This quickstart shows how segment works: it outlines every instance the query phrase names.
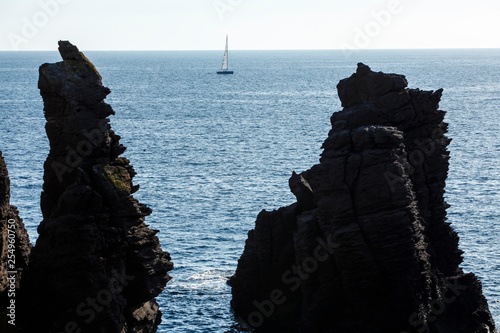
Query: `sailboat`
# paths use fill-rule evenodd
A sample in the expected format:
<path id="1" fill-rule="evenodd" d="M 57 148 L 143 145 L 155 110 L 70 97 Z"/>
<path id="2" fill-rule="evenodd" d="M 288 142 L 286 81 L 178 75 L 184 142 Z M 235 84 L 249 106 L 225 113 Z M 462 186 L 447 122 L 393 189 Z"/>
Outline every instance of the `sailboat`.
<path id="1" fill-rule="evenodd" d="M 233 74 L 233 71 L 228 70 L 228 37 L 226 34 L 226 42 L 224 55 L 222 67 L 221 71 L 217 71 L 217 74 Z"/>

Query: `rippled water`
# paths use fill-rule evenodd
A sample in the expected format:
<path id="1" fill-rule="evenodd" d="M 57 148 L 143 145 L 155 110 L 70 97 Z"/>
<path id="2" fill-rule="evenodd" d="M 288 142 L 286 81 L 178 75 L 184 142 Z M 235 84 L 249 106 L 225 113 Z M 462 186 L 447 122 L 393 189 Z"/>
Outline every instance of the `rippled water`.
<path id="1" fill-rule="evenodd" d="M 452 156 L 446 196 L 451 205 L 448 216 L 460 236 L 460 247 L 465 250 L 464 270 L 474 272 L 480 277 L 495 320 L 500 323 L 500 230 L 498 209 L 500 202 L 500 133 L 500 50 L 365 51 L 347 56 L 339 51 L 236 51 L 231 53 L 231 66 L 235 71 L 235 75 L 223 76 L 214 74 L 220 64 L 221 52 L 86 52 L 103 76 L 104 84 L 113 91 L 107 100 L 117 113 L 112 119 L 113 128 L 128 148 L 124 156 L 130 159 L 138 174 L 134 181 L 142 187 L 134 196 L 154 209 L 147 221 L 152 227 L 161 230 L 159 236 L 163 247 L 171 253 L 175 266 L 172 280 L 158 299 L 164 315 L 159 332 L 233 332 L 234 323 L 229 307 L 230 290 L 224 283 L 233 272 L 243 249 L 247 231 L 253 228 L 255 219 L 260 209 L 272 209 L 295 202 L 287 187 L 292 170 L 303 171 L 317 163 L 321 144 L 328 134 L 330 114 L 341 109 L 335 87 L 339 80 L 352 74 L 358 61 L 368 64 L 373 70 L 406 74 L 410 87 L 435 90 L 445 88 L 440 108 L 448 111 Z M 12 204 L 19 206 L 33 242 L 37 238 L 36 227 L 41 220 L 39 205 L 44 161 L 48 152 L 48 144 L 44 131 L 43 104 L 37 88 L 38 67 L 41 63 L 60 61 L 57 52 L 36 52 L 14 53 L 0 52 L 0 146 L 8 165 L 12 183 Z"/>

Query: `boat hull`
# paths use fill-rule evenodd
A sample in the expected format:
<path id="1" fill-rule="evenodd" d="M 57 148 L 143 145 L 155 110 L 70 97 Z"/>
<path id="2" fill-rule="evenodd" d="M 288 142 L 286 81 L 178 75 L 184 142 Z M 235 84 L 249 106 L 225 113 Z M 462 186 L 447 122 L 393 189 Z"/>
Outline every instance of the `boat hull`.
<path id="1" fill-rule="evenodd" d="M 231 71 L 217 71 L 217 74 L 232 74 L 235 72 Z"/>

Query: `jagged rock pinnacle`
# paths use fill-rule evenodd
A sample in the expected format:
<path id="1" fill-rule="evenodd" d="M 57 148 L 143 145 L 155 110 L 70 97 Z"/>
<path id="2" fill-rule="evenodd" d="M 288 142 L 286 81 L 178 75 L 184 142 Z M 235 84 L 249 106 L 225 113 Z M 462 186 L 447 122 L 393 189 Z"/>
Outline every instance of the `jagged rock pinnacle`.
<path id="1" fill-rule="evenodd" d="M 15 295 L 19 295 L 19 284 L 24 271 L 28 264 L 29 256 L 32 247 L 26 230 L 23 222 L 19 215 L 16 207 L 10 205 L 10 181 L 5 161 L 0 150 L 0 308 L 7 309 L 11 304 L 11 300 L 17 301 Z M 15 332 L 15 327 L 7 322 L 15 322 L 9 316 L 10 310 L 0 314 L 0 332 Z M 8 272 L 16 272 L 14 274 Z"/>
<path id="2" fill-rule="evenodd" d="M 231 304 L 238 319 L 246 326 L 258 332 L 326 332 L 349 333 L 356 332 L 389 333 L 403 332 L 466 333 L 497 332 L 478 279 L 473 273 L 466 274 L 461 270 L 462 252 L 458 247 L 458 236 L 446 220 L 447 205 L 443 197 L 449 157 L 445 112 L 437 110 L 442 90 L 428 91 L 408 88 L 404 75 L 377 73 L 360 62 L 355 74 L 339 83 L 337 87 L 344 109 L 331 116 L 332 129 L 324 143 L 320 163 L 300 174 L 293 173 L 289 184 L 298 202 L 271 212 L 263 211 L 258 215 L 254 230 L 250 231 L 235 274 L 229 281 L 233 296 Z"/>
<path id="3" fill-rule="evenodd" d="M 102 85 L 101 77 L 91 62 L 73 44 L 60 40 L 58 48 L 64 61 L 53 64 L 44 64 L 40 67 L 39 88 L 44 101 L 47 134 L 50 144 L 50 152 L 44 165 L 44 180 L 41 205 L 44 220 L 38 226 L 39 237 L 31 255 L 30 263 L 22 279 L 21 328 L 22 332 L 66 332 L 68 323 L 72 323 L 72 330 L 85 333 L 104 332 L 155 332 L 161 320 L 161 313 L 156 299 L 170 279 L 168 273 L 173 267 L 169 254 L 161 249 L 156 231 L 145 225 L 145 218 L 153 212 L 150 208 L 138 202 L 132 195 L 139 187 L 132 182 L 135 172 L 127 159 L 119 156 L 126 150 L 119 142 L 120 137 L 112 131 L 107 117 L 115 113 L 103 100 L 111 91 Z M 99 311 L 89 312 L 92 307 L 88 300 L 100 300 Z"/>

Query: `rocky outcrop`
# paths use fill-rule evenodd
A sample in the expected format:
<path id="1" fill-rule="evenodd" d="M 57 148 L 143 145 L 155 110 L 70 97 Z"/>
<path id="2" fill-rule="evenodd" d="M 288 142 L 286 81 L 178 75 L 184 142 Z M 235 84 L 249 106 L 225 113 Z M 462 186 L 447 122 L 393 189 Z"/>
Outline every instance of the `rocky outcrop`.
<path id="1" fill-rule="evenodd" d="M 10 205 L 10 181 L 5 161 L 0 151 L 0 309 L 1 313 L 0 318 L 0 332 L 11 332 L 18 323 L 16 319 L 17 297 L 19 290 L 19 284 L 24 270 L 27 266 L 31 245 L 28 235 L 23 222 L 19 215 L 16 207 Z"/>
<path id="2" fill-rule="evenodd" d="M 140 188 L 132 183 L 135 172 L 127 159 L 118 156 L 126 150 L 119 142 L 120 137 L 111 130 L 107 117 L 115 113 L 103 100 L 111 91 L 102 85 L 101 77 L 91 62 L 72 43 L 61 41 L 58 49 L 64 61 L 53 64 L 45 64 L 40 67 L 39 88 L 44 101 L 47 135 L 50 142 L 50 153 L 44 165 L 44 182 L 41 203 L 43 219 L 38 228 L 39 237 L 31 253 L 29 266 L 22 279 L 23 332 L 155 332 L 162 318 L 156 299 L 170 278 L 167 272 L 173 268 L 169 254 L 161 249 L 156 233 L 145 224 L 145 218 L 153 211 L 131 196 Z"/>
<path id="3" fill-rule="evenodd" d="M 357 72 L 337 85 L 343 109 L 331 116 L 332 129 L 324 143 L 320 163 L 300 174 L 292 174 L 290 188 L 297 198 L 297 203 L 272 212 L 262 211 L 258 216 L 254 230 L 250 231 L 235 274 L 228 282 L 232 287 L 232 306 L 237 317 L 246 326 L 261 332 L 298 332 L 393 333 L 405 332 L 464 333 L 495 332 L 495 326 L 482 293 L 480 280 L 473 274 L 465 274 L 460 267 L 462 253 L 458 248 L 458 236 L 446 220 L 447 205 L 443 197 L 449 157 L 447 131 L 447 124 L 442 121 L 446 113 L 437 109 L 443 90 L 431 91 L 408 89 L 405 77 L 401 75 L 377 73 L 359 63 Z"/>

